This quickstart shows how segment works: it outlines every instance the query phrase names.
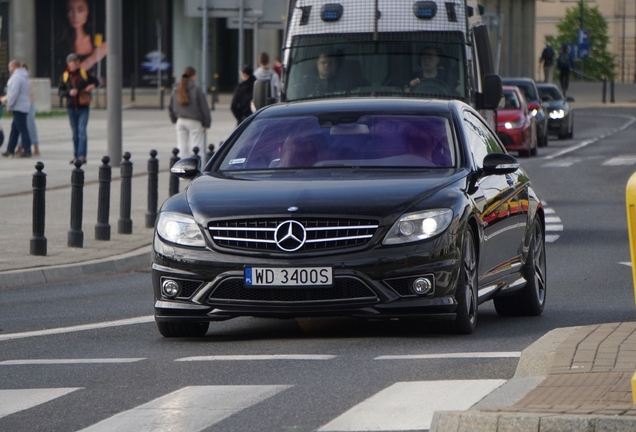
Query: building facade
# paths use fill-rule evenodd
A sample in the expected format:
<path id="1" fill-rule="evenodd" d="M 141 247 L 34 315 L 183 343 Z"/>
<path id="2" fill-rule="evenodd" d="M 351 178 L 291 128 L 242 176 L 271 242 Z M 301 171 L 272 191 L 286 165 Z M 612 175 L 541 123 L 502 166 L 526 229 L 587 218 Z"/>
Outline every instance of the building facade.
<path id="1" fill-rule="evenodd" d="M 636 0 L 584 0 L 590 6 L 596 6 L 608 24 L 609 45 L 608 50 L 616 58 L 616 76 L 618 82 L 636 82 Z M 536 0 L 537 15 L 535 41 L 535 60 L 537 64 L 547 37 L 558 35 L 556 25 L 565 15 L 567 8 L 578 8 L 581 0 Z M 537 67 L 534 79 L 543 80 L 542 72 Z"/>

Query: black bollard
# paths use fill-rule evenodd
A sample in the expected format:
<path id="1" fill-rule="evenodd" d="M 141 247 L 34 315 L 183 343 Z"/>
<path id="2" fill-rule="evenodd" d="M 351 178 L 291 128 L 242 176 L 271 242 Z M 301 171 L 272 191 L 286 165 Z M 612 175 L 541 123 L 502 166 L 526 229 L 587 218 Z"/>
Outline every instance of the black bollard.
<path id="1" fill-rule="evenodd" d="M 110 203 L 110 191 L 112 175 L 112 170 L 109 164 L 110 160 L 109 156 L 105 156 L 101 159 L 103 164 L 99 169 L 99 182 L 97 223 L 95 226 L 95 240 L 108 241 L 111 239 L 111 227 L 109 223 Z"/>
<path id="2" fill-rule="evenodd" d="M 200 163 L 201 161 L 201 156 L 199 155 L 200 151 L 199 147 L 198 146 L 194 146 L 196 147 L 193 147 L 193 151 L 194 157 L 198 158 L 199 160 Z"/>
<path id="3" fill-rule="evenodd" d="M 169 196 L 173 196 L 179 192 L 179 178 L 171 173 L 169 183 Z M 179 149 L 174 147 L 172 151 L 173 155 L 170 159 L 170 168 L 172 168 L 176 162 L 177 162 L 181 159 L 178 157 Z"/>
<path id="4" fill-rule="evenodd" d="M 205 164 L 207 164 L 215 153 L 215 147 L 213 143 L 209 143 L 211 144 L 208 144 L 208 152 L 206 153 Z"/>
<path id="5" fill-rule="evenodd" d="M 124 160 L 121 164 L 121 182 L 120 205 L 120 218 L 118 221 L 118 234 L 132 234 L 131 203 L 132 199 L 131 192 L 131 182 L 133 170 L 133 163 L 130 162 L 131 154 L 127 151 L 123 156 Z"/>
<path id="6" fill-rule="evenodd" d="M 133 101 L 133 103 L 136 99 L 136 77 L 134 73 L 131 76 L 131 101 Z"/>
<path id="7" fill-rule="evenodd" d="M 82 229 L 83 205 L 84 171 L 80 168 L 82 165 L 82 161 L 78 159 L 74 162 L 75 168 L 72 173 L 71 218 L 71 228 L 68 232 L 68 247 L 74 247 L 83 248 L 83 243 L 84 235 Z"/>
<path id="8" fill-rule="evenodd" d="M 148 208 L 145 216 L 146 228 L 154 228 L 157 215 L 158 203 L 158 182 L 159 162 L 156 157 L 158 153 L 156 150 L 151 150 L 150 155 L 151 156 L 148 162 Z"/>
<path id="9" fill-rule="evenodd" d="M 602 103 L 606 103 L 607 99 L 606 100 L 607 88 L 607 81 L 604 77 L 603 81 L 602 94 Z"/>
<path id="10" fill-rule="evenodd" d="M 615 103 L 615 83 L 613 79 L 612 79 L 610 83 L 610 101 L 611 103 Z"/>
<path id="11" fill-rule="evenodd" d="M 45 210 L 46 174 L 42 171 L 45 165 L 41 162 L 37 162 L 35 166 L 37 171 L 33 175 L 32 185 L 33 191 L 33 235 L 30 241 L 30 254 L 38 256 L 47 256 L 47 240 L 45 236 Z"/>

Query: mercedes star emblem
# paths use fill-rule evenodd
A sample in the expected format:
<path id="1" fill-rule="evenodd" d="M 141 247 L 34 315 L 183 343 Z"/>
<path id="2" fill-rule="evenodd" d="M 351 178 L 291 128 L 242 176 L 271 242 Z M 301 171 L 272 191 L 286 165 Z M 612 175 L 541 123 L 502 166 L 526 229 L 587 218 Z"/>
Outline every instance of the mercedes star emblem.
<path id="1" fill-rule="evenodd" d="M 275 235 L 275 240 L 278 247 L 282 250 L 288 252 L 293 252 L 299 250 L 304 244 L 306 240 L 306 232 L 304 227 L 300 222 L 290 220 L 282 223 L 276 228 Z"/>

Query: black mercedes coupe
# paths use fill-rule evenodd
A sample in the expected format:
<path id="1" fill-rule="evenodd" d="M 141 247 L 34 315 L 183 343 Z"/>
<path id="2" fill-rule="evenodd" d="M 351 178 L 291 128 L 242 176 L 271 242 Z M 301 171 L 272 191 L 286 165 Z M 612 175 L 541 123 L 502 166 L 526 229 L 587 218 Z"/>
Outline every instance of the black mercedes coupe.
<path id="1" fill-rule="evenodd" d="M 152 265 L 155 316 L 159 331 L 164 337 L 193 337 L 206 335 L 210 322 L 245 316 L 284 318 L 323 316 L 347 316 L 368 319 L 412 319 L 439 320 L 449 333 L 470 334 L 476 327 L 478 305 L 492 299 L 499 315 L 541 315 L 546 297 L 546 262 L 544 240 L 544 209 L 526 174 L 475 110 L 459 101 L 348 98 L 344 99 L 280 104 L 264 108 L 242 123 L 201 171 L 198 158 L 183 159 L 174 165 L 171 173 L 192 181 L 185 190 L 165 201 L 157 218 Z"/>

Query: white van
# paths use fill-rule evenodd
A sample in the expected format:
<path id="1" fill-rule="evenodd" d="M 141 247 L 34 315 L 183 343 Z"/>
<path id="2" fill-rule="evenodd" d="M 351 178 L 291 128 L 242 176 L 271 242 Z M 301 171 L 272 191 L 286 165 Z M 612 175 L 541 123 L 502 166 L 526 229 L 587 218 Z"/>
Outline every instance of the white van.
<path id="1" fill-rule="evenodd" d="M 495 109 L 501 98 L 501 79 L 494 74 L 487 30 L 480 20 L 484 9 L 472 0 L 434 0 L 424 1 L 402 0 L 290 0 L 283 55 L 284 71 L 280 101 L 291 101 L 321 98 L 357 96 L 378 96 L 459 99 L 482 111 Z M 255 105 L 264 105 L 264 98 L 259 100 L 255 91 Z"/>

